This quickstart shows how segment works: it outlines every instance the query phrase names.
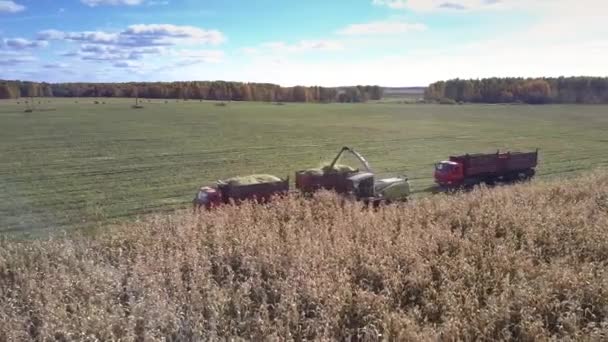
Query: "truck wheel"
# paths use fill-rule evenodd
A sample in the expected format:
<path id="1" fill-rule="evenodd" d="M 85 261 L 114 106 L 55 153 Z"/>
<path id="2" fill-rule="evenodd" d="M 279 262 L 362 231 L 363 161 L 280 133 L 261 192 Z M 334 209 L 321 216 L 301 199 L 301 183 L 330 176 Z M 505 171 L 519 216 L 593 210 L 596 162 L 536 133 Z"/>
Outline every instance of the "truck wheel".
<path id="1" fill-rule="evenodd" d="M 489 187 L 495 186 L 496 182 L 496 179 L 492 178 L 489 178 L 485 179 L 483 183 Z"/>
<path id="2" fill-rule="evenodd" d="M 462 187 L 464 191 L 472 191 L 475 187 L 480 185 L 483 182 L 482 179 L 476 178 L 468 178 L 470 179 L 466 179 L 463 184 Z"/>
<path id="3" fill-rule="evenodd" d="M 526 179 L 528 180 L 532 179 L 535 175 L 535 170 L 533 169 L 529 169 L 531 170 L 526 171 Z"/>
<path id="4" fill-rule="evenodd" d="M 503 179 L 506 183 L 511 183 L 519 181 L 521 177 L 519 173 L 510 173 L 506 175 L 505 175 Z"/>

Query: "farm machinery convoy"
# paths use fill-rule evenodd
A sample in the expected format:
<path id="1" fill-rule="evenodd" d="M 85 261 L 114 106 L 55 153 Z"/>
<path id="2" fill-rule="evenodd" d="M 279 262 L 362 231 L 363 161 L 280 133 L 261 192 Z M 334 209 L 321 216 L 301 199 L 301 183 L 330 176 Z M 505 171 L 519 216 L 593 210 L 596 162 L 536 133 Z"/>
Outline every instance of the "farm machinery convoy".
<path id="1" fill-rule="evenodd" d="M 362 202 L 367 205 L 377 206 L 383 204 L 407 201 L 410 194 L 410 184 L 407 176 L 377 179 L 368 162 L 360 153 L 350 147 L 343 147 L 330 164 L 320 167 L 297 171 L 295 175 L 295 189 L 291 190 L 289 176 L 283 179 L 272 175 L 253 175 L 217 181 L 215 185 L 201 187 L 193 200 L 194 209 L 204 208 L 209 209 L 225 204 L 238 203 L 249 200 L 265 203 L 275 197 L 294 193 L 310 195 L 322 189 L 336 192 L 344 197 Z M 435 166 L 434 178 L 437 185 L 433 192 L 447 192 L 470 189 L 479 184 L 493 185 L 499 183 L 507 183 L 530 180 L 535 174 L 535 169 L 538 163 L 538 150 L 531 152 L 500 152 L 485 154 L 468 154 L 449 157 L 449 160 L 439 162 Z M 361 164 L 362 168 L 355 168 L 337 163 L 346 152 L 352 154 Z"/>

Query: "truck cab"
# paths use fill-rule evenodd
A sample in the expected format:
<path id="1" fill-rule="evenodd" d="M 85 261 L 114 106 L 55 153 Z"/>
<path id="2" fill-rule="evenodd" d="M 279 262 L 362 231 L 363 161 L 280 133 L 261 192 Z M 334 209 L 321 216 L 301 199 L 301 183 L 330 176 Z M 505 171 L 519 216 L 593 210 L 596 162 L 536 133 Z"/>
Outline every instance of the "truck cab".
<path id="1" fill-rule="evenodd" d="M 193 201 L 194 209 L 203 207 L 206 209 L 211 209 L 211 208 L 219 205 L 222 201 L 221 193 L 215 187 L 204 186 L 199 189 Z"/>
<path id="2" fill-rule="evenodd" d="M 435 165 L 435 170 L 434 177 L 437 184 L 444 186 L 450 186 L 460 184 L 464 179 L 464 174 L 463 165 L 460 163 L 452 161 L 443 161 Z"/>

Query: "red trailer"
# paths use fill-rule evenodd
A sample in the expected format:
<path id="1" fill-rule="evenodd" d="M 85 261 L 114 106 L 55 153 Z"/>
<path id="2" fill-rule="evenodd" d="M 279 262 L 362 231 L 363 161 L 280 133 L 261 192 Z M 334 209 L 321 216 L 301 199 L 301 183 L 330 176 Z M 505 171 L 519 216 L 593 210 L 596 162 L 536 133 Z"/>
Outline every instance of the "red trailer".
<path id="1" fill-rule="evenodd" d="M 307 170 L 296 171 L 295 184 L 296 189 L 306 194 L 310 194 L 322 189 L 335 191 L 336 193 L 343 194 L 349 191 L 349 177 L 357 172 L 333 172 L 315 173 Z"/>
<path id="2" fill-rule="evenodd" d="M 215 186 L 209 187 L 201 187 L 193 200 L 193 204 L 195 209 L 203 207 L 209 209 L 223 204 L 238 203 L 249 200 L 253 200 L 264 203 L 269 201 L 272 197 L 288 193 L 289 189 L 289 179 L 281 179 L 277 177 L 273 177 L 274 179 L 253 184 L 236 184 L 232 182 L 222 181 L 218 181 Z"/>
<path id="3" fill-rule="evenodd" d="M 490 154 L 468 154 L 457 156 L 451 156 L 448 161 L 442 161 L 436 165 L 434 177 L 437 184 L 442 187 L 447 188 L 465 188 L 484 183 L 489 185 L 493 185 L 497 182 L 511 182 L 528 180 L 535 176 L 535 168 L 538 162 L 538 150 L 531 152 L 498 152 Z"/>

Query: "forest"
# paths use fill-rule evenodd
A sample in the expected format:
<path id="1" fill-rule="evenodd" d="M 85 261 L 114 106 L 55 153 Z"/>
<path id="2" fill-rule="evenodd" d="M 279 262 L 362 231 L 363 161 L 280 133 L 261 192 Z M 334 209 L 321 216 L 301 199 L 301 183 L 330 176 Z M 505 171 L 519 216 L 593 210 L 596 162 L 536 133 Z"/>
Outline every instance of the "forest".
<path id="1" fill-rule="evenodd" d="M 25 97 L 134 97 L 157 99 L 167 99 L 237 101 L 295 102 L 329 103 L 333 102 L 354 103 L 383 99 L 384 89 L 377 85 L 342 87 L 299 86 L 287 87 L 266 83 L 251 83 L 216 81 L 170 82 L 92 83 L 41 83 L 25 81 L 0 81 L 0 99 L 14 99 Z M 517 103 L 540 104 L 556 103 L 565 104 L 608 104 L 608 77 L 561 77 L 559 78 L 513 78 L 457 79 L 435 82 L 426 88 L 424 96 L 428 102 L 453 103 L 461 102 L 480 103 Z"/>
<path id="2" fill-rule="evenodd" d="M 599 104 L 608 103 L 608 77 L 561 77 L 559 78 L 490 78 L 473 80 L 455 79 L 433 83 L 425 90 L 425 99 L 432 101 L 438 101 L 443 103 L 458 102 L 489 103 L 517 103 L 540 104 L 550 103 L 571 104 Z"/>
<path id="3" fill-rule="evenodd" d="M 237 101 L 297 102 L 321 102 L 325 103 L 334 102 L 365 102 L 369 100 L 380 100 L 383 95 L 383 89 L 379 86 L 360 86 L 333 88 L 296 86 L 292 87 L 283 87 L 274 84 L 229 82 L 221 81 L 137 83 L 42 83 L 23 81 L 0 81 L 0 99 L 14 99 L 22 97 L 136 97 L 158 99 L 179 99 Z"/>

